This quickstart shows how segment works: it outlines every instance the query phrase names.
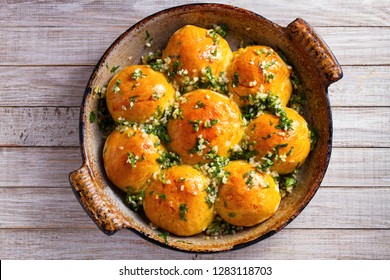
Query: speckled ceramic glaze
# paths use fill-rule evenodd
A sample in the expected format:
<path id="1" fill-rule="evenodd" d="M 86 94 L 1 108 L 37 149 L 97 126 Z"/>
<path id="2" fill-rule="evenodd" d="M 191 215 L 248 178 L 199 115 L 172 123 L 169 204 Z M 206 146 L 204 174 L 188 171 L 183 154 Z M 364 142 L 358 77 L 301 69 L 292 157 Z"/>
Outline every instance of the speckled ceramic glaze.
<path id="1" fill-rule="evenodd" d="M 130 28 L 117 39 L 104 54 L 94 70 L 88 83 L 81 108 L 80 125 L 80 137 L 84 166 L 70 174 L 70 181 L 77 198 L 91 218 L 104 233 L 112 234 L 121 229 L 130 229 L 151 241 L 161 245 L 180 250 L 198 252 L 212 252 L 236 249 L 259 241 L 272 235 L 287 225 L 305 208 L 318 189 L 326 171 L 331 154 L 332 132 L 332 120 L 327 91 L 329 85 L 342 77 L 342 71 L 337 61 L 326 44 L 304 20 L 297 19 L 284 28 L 277 25 L 252 12 L 232 6 L 217 4 L 196 4 L 176 7 L 162 11 L 146 18 Z M 202 234 L 190 237 L 169 236 L 166 242 L 160 235 L 160 231 L 151 228 L 145 217 L 130 210 L 124 203 L 124 195 L 111 184 L 105 175 L 102 158 L 102 148 L 104 143 L 97 125 L 89 122 L 89 115 L 92 110 L 96 111 L 97 99 L 92 97 L 92 89 L 96 86 L 105 84 L 112 75 L 104 65 L 125 65 L 139 64 L 140 58 L 152 49 L 145 47 L 145 32 L 148 31 L 154 39 L 153 49 L 163 49 L 171 35 L 178 29 L 187 24 L 208 28 L 217 23 L 225 23 L 230 28 L 227 40 L 235 51 L 241 42 L 268 45 L 283 52 L 302 80 L 306 92 L 307 104 L 305 108 L 304 115 L 309 124 L 317 129 L 320 137 L 315 149 L 309 156 L 299 173 L 299 184 L 292 193 L 283 198 L 278 211 L 267 221 L 232 235 L 226 235 L 216 238 L 208 238 Z"/>

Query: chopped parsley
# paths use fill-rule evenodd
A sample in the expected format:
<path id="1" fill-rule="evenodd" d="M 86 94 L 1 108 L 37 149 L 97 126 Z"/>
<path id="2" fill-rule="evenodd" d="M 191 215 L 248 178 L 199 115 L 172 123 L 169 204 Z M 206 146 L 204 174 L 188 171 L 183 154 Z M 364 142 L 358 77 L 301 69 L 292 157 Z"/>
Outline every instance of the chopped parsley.
<path id="1" fill-rule="evenodd" d="M 214 204 L 215 200 L 217 196 L 217 188 L 214 186 L 210 184 L 205 190 L 207 194 L 206 199 L 205 197 L 205 201 L 210 209 L 211 208 L 212 208 Z"/>
<path id="2" fill-rule="evenodd" d="M 202 83 L 200 87 L 203 88 L 209 88 L 214 89 L 218 87 L 218 84 L 217 79 L 212 72 L 210 65 L 205 68 L 203 69 L 202 70 L 203 77 L 201 77 L 201 81 Z"/>
<path id="3" fill-rule="evenodd" d="M 136 100 L 136 99 L 140 97 L 139 95 L 135 95 L 130 97 L 129 98 L 129 108 L 131 109 L 135 106 Z"/>
<path id="4" fill-rule="evenodd" d="M 166 194 L 162 193 L 161 193 L 157 196 L 160 198 L 165 201 L 166 201 Z"/>
<path id="5" fill-rule="evenodd" d="M 204 108 L 205 106 L 205 104 L 199 100 L 197 100 L 196 105 L 195 104 L 194 109 Z"/>
<path id="6" fill-rule="evenodd" d="M 272 60 L 264 64 L 265 65 L 261 67 L 263 68 L 261 69 L 266 70 L 270 67 L 273 66 L 276 62 L 276 60 Z"/>
<path id="7" fill-rule="evenodd" d="M 152 129 L 149 130 L 149 134 L 152 134 L 158 137 L 159 137 L 160 140 L 165 143 L 169 143 L 171 140 L 169 136 L 167 131 L 167 127 L 165 125 L 159 124 L 160 125 L 153 126 Z"/>
<path id="8" fill-rule="evenodd" d="M 121 90 L 119 85 L 123 82 L 119 79 L 117 79 L 111 90 L 112 90 L 112 92 L 116 93 L 121 94 Z"/>
<path id="9" fill-rule="evenodd" d="M 197 153 L 198 155 L 202 155 L 203 151 L 209 144 L 209 142 L 208 141 L 204 139 L 202 135 L 199 135 L 196 139 L 196 141 L 195 146 L 188 151 L 189 154 L 193 154 Z"/>
<path id="10" fill-rule="evenodd" d="M 153 44 L 153 39 L 148 31 L 146 31 L 145 44 L 147 47 L 151 47 Z"/>
<path id="11" fill-rule="evenodd" d="M 171 71 L 167 71 L 167 75 L 169 79 L 170 80 L 174 78 L 178 72 L 181 65 L 180 61 L 176 60 L 172 63 L 172 69 Z"/>
<path id="12" fill-rule="evenodd" d="M 282 195 L 283 196 L 284 196 L 288 193 L 291 193 L 294 187 L 295 188 L 296 187 L 298 183 L 296 175 L 298 170 L 293 171 L 295 172 L 286 175 L 282 175 L 277 179 L 279 184 L 279 188 Z"/>
<path id="13" fill-rule="evenodd" d="M 227 36 L 228 32 L 228 26 L 226 24 L 222 23 L 223 24 L 215 25 L 213 26 L 213 30 L 223 38 L 225 38 Z"/>
<path id="14" fill-rule="evenodd" d="M 164 151 L 156 161 L 161 165 L 161 168 L 165 169 L 173 166 L 181 164 L 181 161 L 180 156 L 172 152 Z"/>
<path id="15" fill-rule="evenodd" d="M 276 128 L 281 129 L 286 131 L 294 129 L 293 128 L 293 120 L 288 118 L 286 113 L 284 110 L 280 112 L 279 122 L 278 123 L 275 127 Z"/>
<path id="16" fill-rule="evenodd" d="M 152 95 L 152 99 L 156 101 L 160 99 L 163 95 L 163 94 L 157 91 L 155 91 Z"/>
<path id="17" fill-rule="evenodd" d="M 141 60 L 142 64 L 147 65 L 149 65 L 156 71 L 162 72 L 163 66 L 163 60 L 161 59 L 162 53 L 162 51 L 161 50 L 157 50 L 153 52 L 150 52 L 144 56 L 141 57 Z"/>
<path id="18" fill-rule="evenodd" d="M 264 73 L 265 81 L 265 82 L 269 83 L 272 82 L 272 81 L 275 77 L 276 76 L 272 73 Z"/>
<path id="19" fill-rule="evenodd" d="M 204 123 L 204 127 L 206 128 L 210 128 L 217 124 L 218 123 L 218 119 L 213 119 L 211 120 L 206 120 Z"/>
<path id="20" fill-rule="evenodd" d="M 237 232 L 242 231 L 244 228 L 241 226 L 235 226 L 230 224 L 217 215 L 212 222 L 207 228 L 205 234 L 206 232 L 206 235 L 214 236 L 221 235 L 233 234 Z"/>
<path id="21" fill-rule="evenodd" d="M 211 184 L 210 184 L 213 188 L 217 188 L 221 183 L 226 183 L 228 179 L 228 177 L 230 173 L 225 170 L 224 167 L 229 164 L 229 159 L 227 158 L 222 157 L 216 154 L 215 151 L 211 150 L 206 156 L 205 158 L 211 160 L 211 162 L 203 164 L 204 165 L 199 165 L 193 166 L 200 170 L 211 179 Z"/>
<path id="22" fill-rule="evenodd" d="M 201 120 L 189 120 L 188 122 L 193 125 L 195 133 L 196 132 L 200 131 L 199 130 L 199 128 L 201 124 L 203 121 Z"/>
<path id="23" fill-rule="evenodd" d="M 251 95 L 251 94 L 241 99 L 245 99 L 250 103 L 243 110 L 243 116 L 246 120 L 250 120 L 264 113 L 264 112 L 268 112 L 275 115 L 279 117 L 279 122 L 275 127 L 284 130 L 293 130 L 293 121 L 288 118 L 285 110 L 282 105 L 279 97 L 268 90 L 266 93 L 258 93 L 255 95 Z"/>
<path id="24" fill-rule="evenodd" d="M 256 169 L 259 171 L 264 172 L 268 172 L 273 165 L 275 160 L 285 160 L 286 154 L 282 155 L 279 154 L 279 149 L 288 146 L 288 143 L 282 143 L 284 144 L 279 144 L 274 147 L 272 151 L 273 152 L 269 152 L 260 160 L 262 160 L 260 164 L 257 165 Z"/>
<path id="25" fill-rule="evenodd" d="M 96 113 L 95 115 L 94 111 L 91 111 L 89 115 L 89 119 L 90 123 L 94 123 L 96 119 Z"/>
<path id="26" fill-rule="evenodd" d="M 112 66 L 110 70 L 111 73 L 115 73 L 120 66 L 121 65 L 116 65 L 118 66 Z"/>
<path id="27" fill-rule="evenodd" d="M 206 36 L 209 37 L 211 37 L 213 41 L 213 44 L 217 45 L 218 43 L 219 45 L 220 39 L 217 32 L 215 31 L 217 30 L 211 29 L 209 30 L 207 30 Z"/>
<path id="28" fill-rule="evenodd" d="M 143 206 L 143 202 L 145 195 L 144 191 L 143 189 L 140 193 L 136 194 L 135 195 L 132 191 L 128 191 L 126 195 L 126 202 L 129 206 L 131 210 L 136 211 L 140 210 Z M 131 189 L 130 187 L 129 189 Z"/>
<path id="29" fill-rule="evenodd" d="M 144 74 L 143 76 L 142 70 L 138 68 L 136 69 L 135 70 L 131 76 L 132 79 L 137 81 L 141 78 L 146 76 Z"/>
<path id="30" fill-rule="evenodd" d="M 127 158 L 126 163 L 129 163 L 133 169 L 134 167 L 135 169 L 137 161 L 139 160 L 139 156 L 138 156 L 131 152 L 127 152 Z"/>
<path id="31" fill-rule="evenodd" d="M 159 231 L 161 232 L 157 235 L 163 239 L 165 244 L 169 244 L 168 243 L 169 232 L 161 229 Z"/>
<path id="32" fill-rule="evenodd" d="M 245 179 L 245 183 L 248 188 L 252 188 L 254 185 L 254 180 L 256 173 L 254 170 L 251 170 L 247 172 L 243 175 L 243 179 Z"/>
<path id="33" fill-rule="evenodd" d="M 186 222 L 187 222 L 186 214 L 187 214 L 188 209 L 186 204 L 180 204 L 179 208 L 180 220 L 182 220 Z"/>

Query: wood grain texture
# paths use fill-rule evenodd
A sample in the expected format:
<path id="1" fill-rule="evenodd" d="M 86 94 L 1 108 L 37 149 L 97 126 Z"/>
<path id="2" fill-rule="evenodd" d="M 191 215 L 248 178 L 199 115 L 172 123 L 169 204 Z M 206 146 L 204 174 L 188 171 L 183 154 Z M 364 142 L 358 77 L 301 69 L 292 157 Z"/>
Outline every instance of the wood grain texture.
<path id="1" fill-rule="evenodd" d="M 7 259 L 137 259 L 208 259 L 212 260 L 219 259 L 390 259 L 390 245 L 390 230 L 342 230 L 320 229 L 286 229 L 269 238 L 251 246 L 235 251 L 201 255 L 185 253 L 162 248 L 142 239 L 132 232 L 125 230 L 120 231 L 112 236 L 106 236 L 97 229 L 39 229 L 35 230 L 25 229 L 0 229 L 0 238 L 7 246 L 0 246 L 0 259 Z"/>
<path id="2" fill-rule="evenodd" d="M 0 187 L 63 187 L 69 185 L 68 176 L 70 172 L 80 168 L 82 163 L 81 154 L 79 148 L 45 147 L 27 147 L 20 148 L 4 147 L 0 149 L 0 156 L 2 160 L 0 162 Z M 386 148 L 334 148 L 332 154 L 329 166 L 322 184 L 324 186 L 342 186 L 373 187 L 390 186 L 390 149 Z"/>
<path id="3" fill-rule="evenodd" d="M 321 185 L 328 186 L 390 186 L 390 161 L 390 154 L 388 149 L 380 148 L 367 148 L 341 149 L 333 148 L 332 154 L 328 169 L 323 181 Z"/>
<path id="4" fill-rule="evenodd" d="M 129 26 L 106 26 L 102 27 L 82 27 L 78 28 L 62 27 L 22 27 L 18 28 L 8 27 L 1 27 L 0 32 L 0 66 L 43 65 L 95 65 L 106 50 L 117 37 L 127 30 Z M 321 36 L 330 47 L 340 63 L 344 65 L 390 65 L 390 27 L 319 27 L 314 30 Z"/>
<path id="5" fill-rule="evenodd" d="M 0 107 L 0 119 L 7 120 L 0 123 L 0 131 L 4 132 L 0 136 L 0 145 L 7 146 L 79 146 L 79 125 L 80 109 L 72 107 L 11 107 Z"/>
<path id="6" fill-rule="evenodd" d="M 111 43 L 137 21 L 160 10 L 189 2 L 184 0 L 162 1 L 143 0 L 109 1 L 82 0 L 0 1 L 0 132 L 0 259 L 390 259 L 390 128 L 390 85 L 390 6 L 388 1 L 318 1 L 309 3 L 303 0 L 261 1 L 242 0 L 213 1 L 237 6 L 251 10 L 282 26 L 286 26 L 298 17 L 308 22 L 330 47 L 345 71 L 343 79 L 329 87 L 329 94 L 333 112 L 334 130 L 332 157 L 322 185 L 310 203 L 296 219 L 276 235 L 252 246 L 235 251 L 208 255 L 189 254 L 161 248 L 141 238 L 131 231 L 123 230 L 110 237 L 103 234 L 88 217 L 73 194 L 68 181 L 69 172 L 80 168 L 82 161 L 79 146 L 79 111 L 84 90 L 94 66 Z"/>
<path id="7" fill-rule="evenodd" d="M 83 94 L 88 81 L 93 69 L 93 66 L 70 66 L 66 67 L 58 66 L 39 66 L 31 67 L 22 66 L 18 67 L 0 67 L 0 79 L 3 83 L 0 89 L 0 106 L 35 106 L 40 107 L 44 106 L 61 107 L 71 106 L 76 107 L 81 105 Z M 343 66 L 344 76 L 340 81 L 331 85 L 329 89 L 330 101 L 332 106 L 346 106 L 350 107 L 361 106 L 390 106 L 390 98 L 384 98 L 385 94 L 390 91 L 390 66 Z M 24 83 L 20 83 L 20 75 L 23 75 Z"/>
<path id="8" fill-rule="evenodd" d="M 80 106 L 82 102 L 82 97 L 89 79 L 93 70 L 93 66 L 64 67 L 56 66 L 46 67 L 48 66 L 26 67 L 0 67 L 0 79 L 2 82 L 0 89 L 0 106 L 7 106 L 30 107 L 34 106 L 41 107 L 45 106 L 60 107 L 73 107 Z M 21 83 L 21 75 L 23 78 L 23 83 Z"/>
<path id="9" fill-rule="evenodd" d="M 69 186 L 69 182 L 68 177 L 70 172 L 81 167 L 82 162 L 80 149 L 76 148 L 39 148 L 35 147 L 27 148 L 18 148 L 0 147 L 0 176 L 0 187 L 14 186 L 35 187 L 60 187 Z"/>
<path id="10" fill-rule="evenodd" d="M 336 83 L 332 84 L 329 88 L 330 102 L 332 106 L 346 106 L 350 107 L 359 106 L 363 107 L 366 106 L 390 106 L 390 98 L 386 98 L 387 93 L 390 92 L 390 66 L 376 66 L 372 67 L 364 66 L 343 66 L 344 77 Z"/>
<path id="11" fill-rule="evenodd" d="M 390 203 L 390 187 L 374 188 L 341 188 L 321 187 L 307 207 L 293 222 L 289 224 L 287 228 L 298 228 L 302 229 L 309 228 L 336 229 L 390 229 Z M 14 188 L 0 188 L 0 213 L 4 213 L 0 222 L 0 228 L 37 229 L 42 228 L 60 229 L 67 228 L 96 228 L 96 226 L 83 210 L 70 188 Z"/>
<path id="12" fill-rule="evenodd" d="M 190 3 L 186 0 L 160 1 L 143 0 L 123 1 L 122 6 L 114 1 L 92 1 L 88 0 L 78 1 L 73 0 L 64 2 L 52 1 L 14 1 L 0 7 L 0 13 L 8 16 L 0 18 L 0 26 L 85 26 L 96 25 L 105 26 L 129 24 L 133 24 L 145 17 L 166 8 Z M 390 12 L 389 4 L 385 1 L 334 1 L 330 3 L 322 1 L 308 2 L 303 0 L 293 1 L 285 0 L 281 1 L 263 0 L 261 5 L 255 5 L 252 0 L 237 1 L 231 0 L 219 1 L 211 0 L 207 3 L 222 3 L 241 7 L 257 13 L 283 26 L 287 25 L 297 17 L 301 17 L 314 26 L 389 26 L 388 16 Z M 193 0 L 191 3 L 202 3 L 202 0 Z"/>
<path id="13" fill-rule="evenodd" d="M 0 145 L 7 146 L 58 146 L 79 147 L 79 126 L 80 108 L 74 107 L 0 107 L 0 119 L 8 120 L 0 123 L 0 131 L 4 131 L 0 136 Z M 333 143 L 333 147 L 390 147 L 390 128 L 388 124 L 390 121 L 390 111 L 385 107 L 358 107 L 344 108 L 336 107 L 332 109 L 333 115 L 334 136 Z"/>

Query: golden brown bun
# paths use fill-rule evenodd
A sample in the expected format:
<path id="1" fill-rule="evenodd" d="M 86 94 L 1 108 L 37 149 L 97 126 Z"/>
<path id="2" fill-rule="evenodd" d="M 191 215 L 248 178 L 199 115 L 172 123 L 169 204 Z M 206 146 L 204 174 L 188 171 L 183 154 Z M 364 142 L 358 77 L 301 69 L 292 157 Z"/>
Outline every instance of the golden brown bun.
<path id="1" fill-rule="evenodd" d="M 232 161 L 224 168 L 230 174 L 226 183 L 220 185 L 215 205 L 216 212 L 226 221 L 231 224 L 238 226 L 252 226 L 264 221 L 269 218 L 277 211 L 281 198 L 278 187 L 273 178 L 267 174 L 257 172 L 255 168 L 245 161 Z"/>
<path id="2" fill-rule="evenodd" d="M 186 25 L 178 30 L 171 36 L 165 49 L 162 55 L 163 60 L 168 57 L 171 59 L 170 66 L 170 72 L 173 68 L 172 66 L 175 61 L 179 62 L 178 70 L 182 69 L 188 71 L 188 77 L 191 81 L 196 77 L 202 77 L 201 70 L 209 66 L 213 75 L 217 77 L 220 75 L 220 72 L 226 71 L 227 67 L 231 60 L 232 54 L 229 44 L 222 37 L 215 33 L 216 38 L 213 39 L 211 35 L 208 35 L 208 30 L 206 29 L 190 25 Z M 177 74 L 175 79 L 179 85 L 185 84 L 185 75 Z"/>
<path id="3" fill-rule="evenodd" d="M 106 140 L 103 153 L 104 166 L 108 177 L 112 183 L 125 192 L 130 191 L 133 193 L 139 193 L 154 173 L 159 171 L 160 167 L 156 160 L 161 155 L 158 153 L 164 150 L 163 146 L 154 144 L 159 143 L 159 139 L 155 136 L 151 134 L 149 135 L 144 133 L 139 130 L 135 130 L 132 128 L 128 128 L 121 132 L 117 130 L 113 131 Z"/>
<path id="4" fill-rule="evenodd" d="M 250 143 L 254 143 L 254 148 L 258 153 L 256 159 L 259 160 L 269 152 L 273 152 L 276 147 L 280 158 L 275 159 L 271 170 L 276 171 L 280 174 L 287 174 L 292 172 L 304 162 L 310 151 L 310 133 L 305 119 L 294 110 L 290 108 L 284 108 L 289 119 L 293 120 L 292 130 L 285 131 L 275 127 L 279 122 L 279 117 L 271 114 L 264 114 L 251 121 L 247 128 L 247 133 Z"/>
<path id="5" fill-rule="evenodd" d="M 165 76 L 161 73 L 155 71 L 148 66 L 142 65 L 134 65 L 125 68 L 115 75 L 109 82 L 106 94 L 107 107 L 114 120 L 117 121 L 122 118 L 125 120 L 132 122 L 142 123 L 156 114 L 158 110 L 163 111 L 174 102 L 175 95 L 175 91 L 171 84 L 169 84 Z"/>
<path id="6" fill-rule="evenodd" d="M 158 179 L 152 182 L 147 188 L 145 192 L 144 205 L 144 211 L 149 220 L 155 225 L 170 232 L 180 236 L 190 236 L 204 231 L 214 218 L 214 208 L 206 202 L 207 194 L 206 189 L 210 181 L 201 172 L 188 165 L 181 165 L 179 166 L 174 166 L 162 172 L 164 179 Z"/>
<path id="7" fill-rule="evenodd" d="M 265 46 L 250 46 L 245 48 L 241 48 L 237 51 L 233 53 L 233 59 L 228 71 L 229 85 L 229 92 L 233 93 L 233 98 L 237 103 L 241 107 L 249 104 L 247 98 L 250 93 L 253 97 L 259 92 L 265 93 L 269 90 L 280 98 L 283 106 L 286 106 L 290 98 L 292 90 L 292 85 L 289 77 L 291 71 L 285 62 L 280 57 L 280 56 L 269 47 Z M 272 80 L 272 74 L 274 77 Z"/>
<path id="8" fill-rule="evenodd" d="M 213 147 L 218 146 L 217 154 L 224 157 L 229 155 L 229 149 L 241 140 L 243 133 L 240 110 L 236 104 L 227 97 L 218 93 L 208 90 L 199 89 L 183 95 L 183 99 L 188 100 L 185 102 L 181 102 L 180 107 L 183 118 L 172 119 L 168 123 L 168 133 L 171 139 L 170 147 L 175 152 L 180 155 L 184 163 L 191 164 L 202 163 L 209 162 L 205 158 L 206 154 L 211 151 Z"/>

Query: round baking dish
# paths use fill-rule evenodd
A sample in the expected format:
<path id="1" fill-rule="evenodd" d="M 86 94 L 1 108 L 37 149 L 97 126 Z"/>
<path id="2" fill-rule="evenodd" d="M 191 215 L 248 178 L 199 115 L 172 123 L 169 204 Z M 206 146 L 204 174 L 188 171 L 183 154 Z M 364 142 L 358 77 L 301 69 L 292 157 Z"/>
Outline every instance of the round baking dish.
<path id="1" fill-rule="evenodd" d="M 170 8 L 147 17 L 130 28 L 115 41 L 104 54 L 96 66 L 87 85 L 81 107 L 80 124 L 80 138 L 83 161 L 82 167 L 70 174 L 70 182 L 77 198 L 91 218 L 103 232 L 110 235 L 121 229 L 130 229 L 151 241 L 163 246 L 184 251 L 199 252 L 214 252 L 235 249 L 260 241 L 279 231 L 295 218 L 305 207 L 315 194 L 320 185 L 326 171 L 331 154 L 332 136 L 332 118 L 327 89 L 330 84 L 342 78 L 342 70 L 332 52 L 319 35 L 303 19 L 297 19 L 284 28 L 279 26 L 256 14 L 247 10 L 223 4 L 193 4 Z M 308 123 L 318 131 L 319 139 L 315 148 L 299 171 L 298 175 L 299 183 L 290 194 L 284 197 L 277 212 L 267 221 L 234 234 L 218 236 L 218 238 L 209 238 L 203 234 L 190 237 L 179 237 L 172 235 L 165 239 L 159 230 L 151 227 L 145 217 L 130 210 L 124 202 L 124 194 L 119 191 L 110 183 L 105 174 L 102 158 L 102 148 L 104 144 L 100 131 L 96 123 L 91 123 L 89 119 L 91 111 L 96 111 L 98 102 L 92 93 L 95 86 L 106 84 L 112 75 L 105 65 L 118 65 L 125 66 L 139 63 L 141 57 L 151 50 L 145 46 L 145 37 L 146 31 L 153 36 L 154 44 L 152 49 L 163 49 L 171 35 L 182 26 L 189 24 L 207 28 L 220 23 L 226 24 L 229 29 L 227 40 L 234 51 L 241 44 L 255 43 L 269 46 L 282 52 L 298 74 L 302 82 L 306 96 L 306 103 L 303 114 Z"/>

